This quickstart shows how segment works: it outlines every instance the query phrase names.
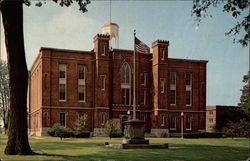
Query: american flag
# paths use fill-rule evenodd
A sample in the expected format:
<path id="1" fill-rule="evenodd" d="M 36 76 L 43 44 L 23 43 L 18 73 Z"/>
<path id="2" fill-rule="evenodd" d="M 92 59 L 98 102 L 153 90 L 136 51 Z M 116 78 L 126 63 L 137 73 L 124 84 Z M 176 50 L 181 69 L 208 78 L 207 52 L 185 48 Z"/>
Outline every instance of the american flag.
<path id="1" fill-rule="evenodd" d="M 148 54 L 150 54 L 150 48 L 144 43 L 137 38 L 135 36 L 135 51 L 138 52 Z"/>

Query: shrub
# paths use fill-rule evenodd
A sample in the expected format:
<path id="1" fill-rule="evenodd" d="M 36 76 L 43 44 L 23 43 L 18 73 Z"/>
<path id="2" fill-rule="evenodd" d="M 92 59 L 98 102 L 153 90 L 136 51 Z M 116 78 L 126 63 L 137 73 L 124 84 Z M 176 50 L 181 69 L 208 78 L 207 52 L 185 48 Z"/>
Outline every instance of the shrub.
<path id="1" fill-rule="evenodd" d="M 109 136 L 111 140 L 112 137 L 123 137 L 123 134 L 121 130 L 119 122 L 113 119 L 111 119 L 107 121 L 104 126 L 104 130 L 105 134 Z"/>
<path id="2" fill-rule="evenodd" d="M 214 133 L 204 132 L 200 132 L 198 133 L 192 133 L 184 134 L 184 136 L 182 137 L 187 138 L 221 138 L 223 136 L 222 133 Z"/>
<path id="3" fill-rule="evenodd" d="M 90 137 L 90 133 L 87 128 L 88 122 L 87 123 L 88 117 L 85 113 L 84 115 L 78 117 L 77 121 L 76 119 L 74 130 L 75 129 L 74 133 L 74 137 L 79 138 L 85 138 Z"/>
<path id="4" fill-rule="evenodd" d="M 86 138 L 90 137 L 90 132 L 85 132 L 81 133 L 74 131 L 74 137 L 77 138 Z"/>
<path id="5" fill-rule="evenodd" d="M 243 118 L 245 119 L 241 119 L 239 122 L 235 122 L 235 123 L 230 121 L 227 125 L 227 126 L 222 129 L 223 133 L 227 136 L 229 136 L 233 138 L 234 137 L 248 137 L 249 135 L 250 124 L 248 120 L 247 122 L 247 119 Z"/>
<path id="6" fill-rule="evenodd" d="M 51 129 L 49 129 L 48 134 L 51 136 L 60 137 L 62 141 L 62 138 L 65 138 L 74 136 L 73 132 L 72 131 L 70 128 L 67 128 L 57 123 L 53 125 Z"/>

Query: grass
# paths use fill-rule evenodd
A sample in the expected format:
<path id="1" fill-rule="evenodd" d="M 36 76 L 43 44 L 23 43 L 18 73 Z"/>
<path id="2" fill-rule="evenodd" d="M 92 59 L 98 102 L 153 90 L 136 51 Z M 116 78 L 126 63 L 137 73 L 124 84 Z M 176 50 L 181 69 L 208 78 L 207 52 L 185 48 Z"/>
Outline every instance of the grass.
<path id="1" fill-rule="evenodd" d="M 139 161 L 152 160 L 156 161 L 165 160 L 183 160 L 194 161 L 192 160 L 201 161 L 230 161 L 247 160 L 249 154 L 248 151 L 248 138 L 239 138 L 231 139 L 233 138 L 211 139 L 190 139 L 168 138 L 149 138 L 151 144 L 156 144 L 169 143 L 169 147 L 181 147 L 174 149 L 118 149 L 106 148 L 102 145 L 105 141 L 114 144 L 122 143 L 122 138 L 108 139 L 110 138 L 95 137 L 84 139 L 75 139 L 71 138 L 60 140 L 60 138 L 48 137 L 29 137 L 30 144 L 33 150 L 42 155 L 26 156 L 10 156 L 4 155 L 4 150 L 7 140 L 7 136 L 3 135 L 0 135 L 0 159 L 7 160 L 110 160 L 114 161 L 121 160 L 134 160 Z"/>

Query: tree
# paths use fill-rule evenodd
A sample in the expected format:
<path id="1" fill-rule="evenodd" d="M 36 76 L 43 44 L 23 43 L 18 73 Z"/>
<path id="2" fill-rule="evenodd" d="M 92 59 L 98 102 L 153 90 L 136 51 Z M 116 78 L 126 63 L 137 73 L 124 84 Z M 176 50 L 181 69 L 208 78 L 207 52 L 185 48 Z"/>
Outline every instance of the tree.
<path id="1" fill-rule="evenodd" d="M 4 120 L 3 121 L 5 131 L 5 133 L 7 128 L 8 122 L 8 117 L 7 119 L 9 108 L 9 87 L 8 89 L 9 82 L 9 78 L 8 74 L 7 63 L 3 61 L 0 58 L 0 119 Z"/>
<path id="2" fill-rule="evenodd" d="M 79 134 L 85 133 L 88 132 L 87 126 L 87 122 L 88 118 L 87 114 L 85 114 L 83 115 L 78 117 L 78 118 L 75 123 L 75 131 Z"/>
<path id="3" fill-rule="evenodd" d="M 227 32 L 224 34 L 227 36 L 231 35 L 234 36 L 233 42 L 236 42 L 236 34 L 237 35 L 241 33 L 242 30 L 245 34 L 239 39 L 237 41 L 238 42 L 244 47 L 248 45 L 250 40 L 250 14 L 249 10 L 250 2 L 249 0 L 193 0 L 193 6 L 192 15 L 195 15 L 197 19 L 198 23 L 200 23 L 202 18 L 209 16 L 212 17 L 212 15 L 208 12 L 210 7 L 217 7 L 222 4 L 224 8 L 223 11 L 224 12 L 231 14 L 232 17 L 238 20 L 239 16 L 244 12 L 247 12 L 248 14 L 249 15 L 245 16 L 241 22 L 237 22 L 237 24 Z"/>
<path id="4" fill-rule="evenodd" d="M 243 111 L 248 114 L 249 114 L 250 108 L 250 87 L 249 89 L 250 85 L 250 72 L 249 70 L 247 74 L 243 76 L 243 81 L 241 82 L 245 83 L 245 84 L 241 90 L 242 94 L 240 98 L 240 103 L 238 104 Z"/>
<path id="5" fill-rule="evenodd" d="M 23 4 L 30 5 L 30 0 L 0 0 L 0 9 L 2 16 L 5 38 L 5 42 L 8 62 L 9 80 L 10 106 L 9 113 L 8 136 L 8 140 L 7 145 L 5 149 L 5 154 L 14 155 L 18 154 L 23 155 L 27 155 L 34 154 L 29 146 L 27 128 L 27 98 L 28 76 L 28 72 L 25 57 L 24 43 L 23 32 Z M 79 6 L 79 10 L 83 13 L 87 11 L 86 6 L 91 2 L 88 0 L 74 0 Z M 54 2 L 59 3 L 60 6 L 70 6 L 73 2 L 73 0 L 53 0 Z M 42 3 L 38 3 L 36 5 L 40 7 Z"/>

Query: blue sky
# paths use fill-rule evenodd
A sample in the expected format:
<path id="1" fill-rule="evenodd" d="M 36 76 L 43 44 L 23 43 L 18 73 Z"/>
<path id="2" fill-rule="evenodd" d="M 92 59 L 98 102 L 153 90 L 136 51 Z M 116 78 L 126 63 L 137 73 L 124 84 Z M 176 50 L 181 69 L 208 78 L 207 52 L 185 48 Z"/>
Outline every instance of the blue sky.
<path id="1" fill-rule="evenodd" d="M 195 18 L 191 16 L 192 1 L 112 1 L 112 21 L 118 24 L 120 28 L 120 48 L 129 49 L 133 49 L 133 30 L 136 29 L 137 33 L 137 37 L 150 46 L 152 42 L 158 39 L 166 40 L 170 40 L 169 53 L 169 58 L 184 58 L 201 60 L 208 60 L 207 69 L 207 105 L 237 105 L 241 94 L 240 90 L 242 87 L 242 76 L 247 73 L 249 63 L 248 48 L 243 48 L 238 44 L 232 44 L 233 37 L 225 37 L 224 33 L 234 26 L 237 20 L 233 19 L 229 14 L 223 13 L 221 7 L 210 9 L 214 18 L 205 18 L 198 28 L 196 24 Z M 93 1 L 88 7 L 88 12 L 83 14 L 78 9 L 77 5 L 63 8 L 53 2 L 48 2 L 39 8 L 34 6 L 34 1 L 30 7 L 24 6 L 24 29 L 26 57 L 29 70 L 41 47 L 49 47 L 82 50 L 91 50 L 93 47 L 93 37 L 100 32 L 101 27 L 105 22 L 109 21 L 109 1 Z M 3 31 L 1 31 L 1 57 L 6 60 L 4 42 Z"/>

